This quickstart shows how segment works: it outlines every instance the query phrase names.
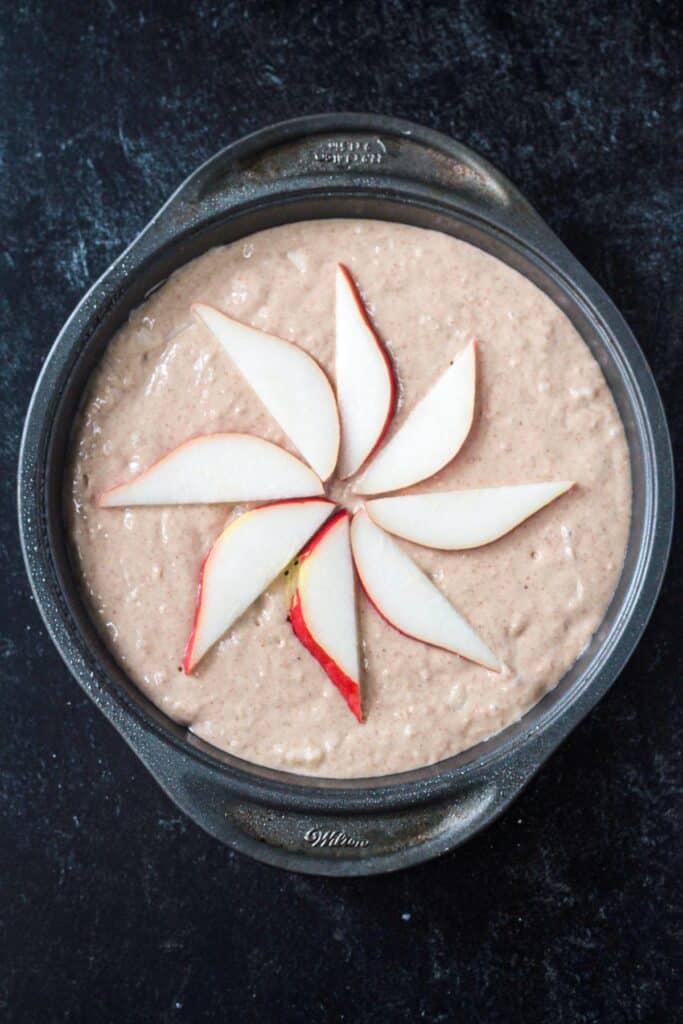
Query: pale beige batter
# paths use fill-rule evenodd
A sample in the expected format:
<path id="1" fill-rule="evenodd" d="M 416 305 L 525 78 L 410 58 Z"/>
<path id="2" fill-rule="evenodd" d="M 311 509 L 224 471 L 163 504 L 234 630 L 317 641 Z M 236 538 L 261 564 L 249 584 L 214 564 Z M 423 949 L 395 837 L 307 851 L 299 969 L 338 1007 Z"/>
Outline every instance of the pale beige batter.
<path id="1" fill-rule="evenodd" d="M 66 500 L 75 556 L 93 616 L 124 669 L 160 709 L 215 745 L 254 762 L 307 774 L 340 777 L 381 775 L 435 762 L 481 741 L 520 717 L 561 678 L 590 639 L 604 614 L 622 565 L 630 516 L 630 469 L 623 427 L 599 367 L 563 313 L 531 283 L 491 256 L 445 235 L 392 223 L 340 220 L 290 224 L 208 253 L 182 269 L 144 303 L 113 339 L 90 385 L 75 429 Z M 479 338 L 480 372 L 476 420 L 463 450 L 447 468 L 412 491 L 488 486 L 570 478 L 577 487 L 501 540 L 481 549 L 448 554 L 401 542 L 506 664 L 500 675 L 397 634 L 359 595 L 359 615 L 364 651 L 364 724 L 359 725 L 319 665 L 296 639 L 288 622 L 283 581 L 273 584 L 188 678 L 178 668 L 192 622 L 200 566 L 212 542 L 235 510 L 226 506 L 97 510 L 92 499 L 110 485 L 127 480 L 194 433 L 249 431 L 294 450 L 208 332 L 189 312 L 195 300 L 212 304 L 234 317 L 296 342 L 312 354 L 334 379 L 334 267 L 339 260 L 349 267 L 393 359 L 401 388 L 394 430 L 469 338 Z M 355 506 L 348 487 L 332 480 L 328 493 Z"/>

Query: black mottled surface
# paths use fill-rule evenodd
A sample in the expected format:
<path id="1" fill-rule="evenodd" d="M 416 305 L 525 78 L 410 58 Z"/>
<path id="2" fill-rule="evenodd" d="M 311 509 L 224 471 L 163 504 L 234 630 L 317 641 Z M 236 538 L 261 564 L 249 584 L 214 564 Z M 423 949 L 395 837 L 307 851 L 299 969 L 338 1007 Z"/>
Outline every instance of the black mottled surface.
<path id="1" fill-rule="evenodd" d="M 0 1018 L 4 1021 L 299 1021 L 672 1022 L 680 1015 L 681 901 L 681 548 L 675 553 L 662 599 L 637 653 L 620 681 L 500 822 L 452 856 L 392 877 L 344 882 L 290 876 L 240 858 L 210 840 L 179 814 L 77 688 L 51 647 L 29 595 L 19 554 L 14 511 L 14 471 L 20 426 L 33 382 L 52 339 L 75 302 L 190 170 L 226 142 L 264 123 L 312 111 L 363 109 L 405 116 L 452 134 L 485 154 L 517 183 L 620 306 L 641 341 L 660 384 L 675 435 L 682 438 L 682 344 L 681 19 L 673 3 L 363 3 L 147 3 L 2 0 L 0 27 L 2 329 L 0 333 L 3 587 L 0 708 Z"/>

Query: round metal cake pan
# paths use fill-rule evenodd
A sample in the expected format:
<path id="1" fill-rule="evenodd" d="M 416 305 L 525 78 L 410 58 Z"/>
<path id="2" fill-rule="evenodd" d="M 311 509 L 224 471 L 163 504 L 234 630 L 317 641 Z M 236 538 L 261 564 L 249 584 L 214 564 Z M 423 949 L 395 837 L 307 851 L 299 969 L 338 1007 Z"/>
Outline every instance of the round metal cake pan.
<path id="1" fill-rule="evenodd" d="M 126 740 L 174 802 L 217 839 L 264 862 L 308 873 L 346 876 L 387 872 L 429 859 L 465 841 L 497 817 L 614 682 L 637 643 L 654 606 L 667 561 L 673 521 L 674 484 L 670 440 L 660 398 L 640 347 L 611 301 L 520 194 L 504 177 L 471 150 L 444 136 L 405 121 L 371 115 L 343 114 L 307 117 L 266 128 L 225 148 L 191 175 L 128 248 L 82 299 L 55 341 L 36 384 L 25 423 L 19 466 L 19 522 L 24 556 L 35 599 L 52 638 L 75 679 Z M 86 382 L 112 336 L 137 305 L 174 270 L 214 245 L 225 244 L 277 224 L 328 217 L 357 217 L 396 221 L 439 230 L 479 246 L 530 278 L 568 315 L 601 366 L 622 417 L 630 452 L 633 487 L 631 526 L 623 572 L 604 620 L 585 651 L 559 684 L 519 721 L 487 741 L 443 762 L 401 774 L 352 781 L 306 777 L 260 767 L 216 749 L 164 716 L 135 687 L 111 656 L 89 617 L 69 562 L 62 496 L 64 466 L 71 428 Z"/>

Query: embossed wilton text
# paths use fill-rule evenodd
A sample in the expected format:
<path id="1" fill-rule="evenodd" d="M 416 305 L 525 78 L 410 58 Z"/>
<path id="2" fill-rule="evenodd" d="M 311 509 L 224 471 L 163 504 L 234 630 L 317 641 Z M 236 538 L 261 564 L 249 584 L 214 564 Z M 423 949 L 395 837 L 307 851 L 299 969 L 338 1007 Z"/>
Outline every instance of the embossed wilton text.
<path id="1" fill-rule="evenodd" d="M 316 828 L 311 828 L 304 834 L 304 838 L 312 847 L 336 847 L 363 848 L 369 846 L 369 841 L 366 839 L 355 838 L 342 831 L 332 830 L 323 830 Z"/>

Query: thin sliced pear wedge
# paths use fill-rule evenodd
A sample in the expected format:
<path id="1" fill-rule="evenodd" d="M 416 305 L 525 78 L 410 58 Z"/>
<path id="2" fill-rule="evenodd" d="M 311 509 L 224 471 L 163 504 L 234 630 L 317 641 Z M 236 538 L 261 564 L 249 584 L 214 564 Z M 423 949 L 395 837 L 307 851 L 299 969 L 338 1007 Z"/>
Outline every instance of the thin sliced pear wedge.
<path id="1" fill-rule="evenodd" d="M 437 492 L 377 499 L 366 503 L 367 512 L 375 523 L 391 533 L 420 545 L 445 550 L 463 550 L 488 544 L 500 538 L 573 487 L 572 481 L 560 481 L 447 492 Z"/>
<path id="2" fill-rule="evenodd" d="M 321 666 L 340 693 L 357 719 L 362 720 L 361 704 L 359 642 L 357 621 L 354 571 L 349 538 L 349 512 L 341 510 L 328 520 L 300 554 L 297 585 L 290 605 L 290 620 L 295 634 Z"/>
<path id="3" fill-rule="evenodd" d="M 275 420 L 322 480 L 326 480 L 335 469 L 339 451 L 340 431 L 336 402 L 330 382 L 317 362 L 301 348 L 290 342 L 234 320 L 212 307 L 199 303 L 192 307 L 194 313 L 204 322 Z"/>
<path id="4" fill-rule="evenodd" d="M 313 471 L 297 458 L 275 444 L 251 435 L 234 433 L 217 433 L 193 438 L 183 443 L 130 481 L 107 490 L 99 497 L 98 506 L 105 508 L 126 506 L 228 503 L 262 501 L 319 495 L 323 493 L 322 483 Z"/>
<path id="5" fill-rule="evenodd" d="M 194 625 L 185 650 L 182 668 L 189 674 L 205 654 L 284 569 L 335 508 L 334 503 L 325 499 L 309 498 L 274 503 L 245 512 L 230 522 L 214 543 L 204 563 L 200 579 Z"/>
<path id="6" fill-rule="evenodd" d="M 369 319 L 357 289 L 347 268 L 339 264 L 336 273 L 336 387 L 342 434 L 338 472 L 341 478 L 348 478 L 357 472 L 379 445 L 393 416 L 396 399 L 395 377 L 388 355 Z"/>
<path id="7" fill-rule="evenodd" d="M 473 421 L 476 385 L 476 342 L 471 342 L 459 355 L 415 407 L 399 429 L 374 457 L 354 487 L 358 494 L 377 494 L 398 490 L 412 485 L 435 474 L 454 458 L 466 440 Z"/>
<path id="8" fill-rule="evenodd" d="M 351 540 L 354 560 L 363 589 L 376 610 L 393 627 L 407 636 L 427 644 L 450 651 L 494 671 L 500 671 L 502 666 L 498 658 L 444 596 L 393 540 L 370 519 L 363 509 L 354 515 L 351 530 Z"/>

